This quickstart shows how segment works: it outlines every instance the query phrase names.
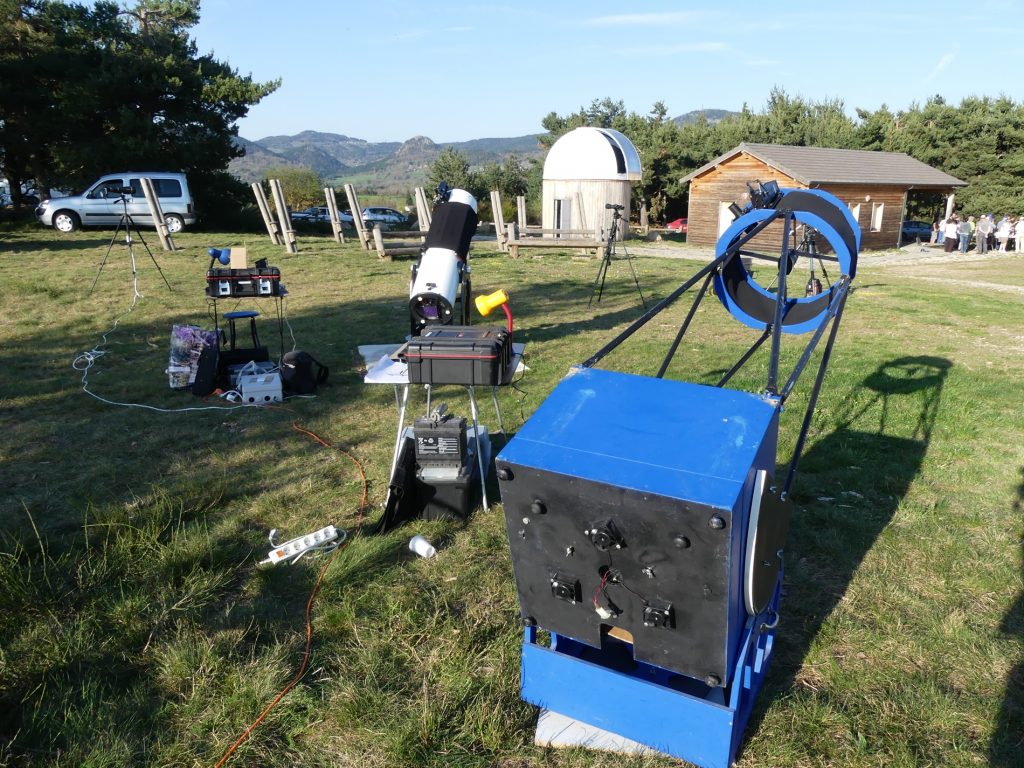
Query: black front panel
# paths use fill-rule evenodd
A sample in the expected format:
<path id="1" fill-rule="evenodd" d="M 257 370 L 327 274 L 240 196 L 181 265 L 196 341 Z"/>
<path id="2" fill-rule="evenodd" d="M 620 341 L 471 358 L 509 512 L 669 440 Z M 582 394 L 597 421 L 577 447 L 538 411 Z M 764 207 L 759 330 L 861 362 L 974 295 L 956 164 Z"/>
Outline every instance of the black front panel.
<path id="1" fill-rule="evenodd" d="M 498 464 L 502 498 L 522 616 L 533 620 L 540 627 L 600 648 L 602 625 L 628 631 L 633 637 L 635 659 L 715 684 L 728 680 L 727 659 L 732 517 L 728 511 L 512 464 Z"/>

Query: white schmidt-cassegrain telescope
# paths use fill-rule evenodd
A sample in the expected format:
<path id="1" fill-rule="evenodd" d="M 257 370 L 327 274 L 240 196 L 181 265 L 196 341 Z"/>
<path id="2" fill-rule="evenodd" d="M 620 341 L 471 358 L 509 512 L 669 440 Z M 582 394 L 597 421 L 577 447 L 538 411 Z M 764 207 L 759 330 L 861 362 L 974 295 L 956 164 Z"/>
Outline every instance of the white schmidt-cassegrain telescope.
<path id="1" fill-rule="evenodd" d="M 468 255 L 471 240 L 478 224 L 477 201 L 469 192 L 461 189 L 449 189 L 443 184 L 438 192 L 443 201 L 433 212 L 432 222 L 424 243 L 422 255 L 412 270 L 409 303 L 412 335 L 418 335 L 426 325 L 456 323 L 463 325 L 469 324 L 470 286 Z"/>

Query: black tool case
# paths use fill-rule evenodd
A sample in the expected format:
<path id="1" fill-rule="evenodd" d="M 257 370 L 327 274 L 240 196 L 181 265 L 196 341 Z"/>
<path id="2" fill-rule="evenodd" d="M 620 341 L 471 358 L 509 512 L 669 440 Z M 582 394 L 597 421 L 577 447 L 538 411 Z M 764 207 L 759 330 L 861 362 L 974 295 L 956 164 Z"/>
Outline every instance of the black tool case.
<path id="1" fill-rule="evenodd" d="M 414 383 L 496 386 L 501 384 L 512 357 L 512 335 L 505 329 L 497 327 L 448 326 L 428 326 L 419 337 L 412 337 L 401 354 L 408 366 L 409 382 Z"/>

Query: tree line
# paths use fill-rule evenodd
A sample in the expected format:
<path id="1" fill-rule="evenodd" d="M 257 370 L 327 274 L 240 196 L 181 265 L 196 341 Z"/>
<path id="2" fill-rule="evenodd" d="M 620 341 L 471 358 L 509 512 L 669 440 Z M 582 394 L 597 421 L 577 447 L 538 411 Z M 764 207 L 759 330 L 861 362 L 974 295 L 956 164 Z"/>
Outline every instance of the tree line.
<path id="1" fill-rule="evenodd" d="M 245 188 L 226 173 L 227 161 L 241 154 L 234 141 L 237 121 L 255 104 L 278 88 L 280 81 L 258 83 L 210 55 L 200 55 L 188 32 L 199 21 L 199 0 L 141 0 L 126 6 L 104 0 L 89 5 L 48 0 L 0 0 L 0 173 L 10 181 L 12 194 L 18 196 L 23 182 L 32 179 L 38 188 L 74 189 L 113 169 L 179 169 L 189 174 L 200 209 L 204 199 L 212 201 Z"/>
<path id="2" fill-rule="evenodd" d="M 990 212 L 1024 214 L 1024 106 L 1006 97 L 970 97 L 953 106 L 938 95 L 895 112 L 885 105 L 873 111 L 858 108 L 852 118 L 841 99 L 814 101 L 790 95 L 778 86 L 771 91 L 764 108 L 757 112 L 745 105 L 739 113 L 713 123 L 701 115 L 696 121 L 680 125 L 668 117 L 665 105 L 657 101 L 646 116 L 625 110 L 622 100 L 602 99 L 565 116 L 551 111 L 542 121 L 541 145 L 548 148 L 562 135 L 579 126 L 610 127 L 627 135 L 636 146 L 643 165 L 643 178 L 634 188 L 634 208 L 645 202 L 653 221 L 664 221 L 686 213 L 688 189 L 681 178 L 743 142 L 902 152 L 968 183 L 957 195 L 957 209 L 967 216 Z M 944 211 L 944 196 L 920 195 L 908 201 L 908 218 L 930 218 Z M 432 177 L 438 179 L 455 167 L 472 183 L 474 177 L 463 157 L 453 150 L 433 164 Z M 542 165 L 539 161 L 520 171 L 532 206 L 539 205 Z"/>

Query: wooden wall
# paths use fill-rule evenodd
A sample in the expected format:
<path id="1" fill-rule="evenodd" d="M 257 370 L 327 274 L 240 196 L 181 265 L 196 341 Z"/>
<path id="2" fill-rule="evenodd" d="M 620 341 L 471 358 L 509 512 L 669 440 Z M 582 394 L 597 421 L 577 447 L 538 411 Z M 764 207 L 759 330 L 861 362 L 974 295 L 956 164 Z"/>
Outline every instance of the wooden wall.
<path id="1" fill-rule="evenodd" d="M 747 182 L 776 180 L 784 188 L 807 188 L 802 184 L 744 152 L 691 181 L 688 217 L 688 242 L 705 245 L 715 245 L 718 237 L 720 203 L 739 202 L 747 189 Z M 898 247 L 906 199 L 906 189 L 902 187 L 867 185 L 823 185 L 820 187 L 834 194 L 847 204 L 860 204 L 858 222 L 862 231 L 862 249 L 881 249 Z M 776 256 L 781 248 L 781 222 L 770 226 L 752 242 L 751 248 Z M 872 204 L 883 204 L 881 227 L 877 232 L 870 231 Z"/>
<path id="2" fill-rule="evenodd" d="M 606 203 L 623 205 L 619 240 L 628 228 L 631 194 L 631 185 L 630 181 L 614 180 L 558 180 L 544 179 L 542 190 L 543 203 L 542 212 L 542 227 L 548 229 L 554 228 L 554 199 L 559 198 L 569 198 L 572 202 L 572 229 L 594 229 L 597 225 L 606 231 L 611 223 L 611 211 L 604 208 Z M 583 218 L 585 225 L 581 223 L 577 203 L 577 193 L 581 195 L 585 211 Z"/>

